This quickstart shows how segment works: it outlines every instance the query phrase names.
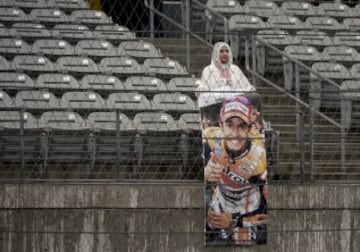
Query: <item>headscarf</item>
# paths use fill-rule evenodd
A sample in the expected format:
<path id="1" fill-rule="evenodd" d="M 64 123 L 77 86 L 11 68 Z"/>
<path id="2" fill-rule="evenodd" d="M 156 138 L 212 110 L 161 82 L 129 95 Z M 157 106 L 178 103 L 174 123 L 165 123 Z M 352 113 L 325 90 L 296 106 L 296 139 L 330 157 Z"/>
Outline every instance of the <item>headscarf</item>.
<path id="1" fill-rule="evenodd" d="M 227 83 L 231 84 L 231 73 L 232 57 L 232 52 L 230 47 L 227 43 L 223 42 L 217 42 L 214 46 L 211 61 L 212 64 L 216 66 L 220 73 L 220 77 L 225 79 Z M 220 50 L 224 47 L 228 50 L 228 54 L 229 58 L 228 57 L 228 62 L 224 64 L 220 60 Z"/>

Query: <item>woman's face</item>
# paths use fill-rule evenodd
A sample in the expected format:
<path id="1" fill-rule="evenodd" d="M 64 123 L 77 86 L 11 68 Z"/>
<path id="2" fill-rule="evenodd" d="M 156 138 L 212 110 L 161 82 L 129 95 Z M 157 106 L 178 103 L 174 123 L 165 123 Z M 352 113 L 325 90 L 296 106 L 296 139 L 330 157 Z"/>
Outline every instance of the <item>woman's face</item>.
<path id="1" fill-rule="evenodd" d="M 242 150 L 244 147 L 246 143 L 248 136 L 249 136 L 250 126 L 246 124 L 243 120 L 238 117 L 233 117 L 223 122 L 223 130 L 225 135 L 227 148 L 234 151 Z"/>
<path id="2" fill-rule="evenodd" d="M 219 59 L 222 64 L 224 64 L 228 63 L 229 59 L 229 51 L 227 47 L 225 46 L 224 46 L 220 48 L 219 55 Z"/>

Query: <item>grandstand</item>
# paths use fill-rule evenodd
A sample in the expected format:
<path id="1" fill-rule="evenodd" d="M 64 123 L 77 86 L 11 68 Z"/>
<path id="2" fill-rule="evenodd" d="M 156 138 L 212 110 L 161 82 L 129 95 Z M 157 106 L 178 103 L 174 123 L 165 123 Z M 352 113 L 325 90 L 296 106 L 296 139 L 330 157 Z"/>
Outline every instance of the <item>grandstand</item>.
<path id="1" fill-rule="evenodd" d="M 269 182 L 276 185 L 304 183 L 310 186 L 323 183 L 349 183 L 358 184 L 360 177 L 360 104 L 360 2 L 351 0 L 343 1 L 305 0 L 293 1 L 271 0 L 248 0 L 126 1 L 121 5 L 121 1 L 49 0 L 0 0 L 0 180 L 6 184 L 66 182 L 85 183 L 135 183 L 144 186 L 144 192 L 155 202 L 157 191 L 146 186 L 150 183 L 169 186 L 170 194 L 180 200 L 186 196 L 177 194 L 178 185 L 201 185 L 203 180 L 202 146 L 199 109 L 195 92 L 203 69 L 210 61 L 212 46 L 215 42 L 224 40 L 232 46 L 235 63 L 240 66 L 261 96 L 261 113 L 267 124 L 264 135 L 268 161 Z M 156 203 L 120 205 L 112 203 L 116 198 L 110 193 L 102 205 L 86 200 L 78 208 L 121 208 L 126 216 L 127 209 L 157 209 Z M 358 198 L 345 198 L 343 204 L 327 203 L 316 205 L 319 209 L 337 209 L 339 216 L 346 210 L 354 223 L 359 223 Z M 334 250 L 355 251 L 360 230 L 346 224 L 336 225 L 340 233 L 337 238 L 342 239 L 351 234 L 351 250 L 333 243 L 324 244 L 324 251 Z M 303 205 L 299 199 L 293 207 L 285 202 L 274 203 L 275 219 L 288 218 L 277 209 L 312 209 L 311 203 Z M 185 200 L 186 204 L 179 203 L 175 218 L 182 220 L 181 209 L 203 209 L 198 203 Z M 202 229 L 182 229 L 177 232 L 175 226 L 174 236 L 184 233 L 197 235 L 197 242 L 202 239 Z M 24 208 L 43 208 L 30 202 L 28 205 L 0 205 L 1 209 Z M 0 227 L 2 240 L 11 240 L 10 233 L 5 230 L 11 225 L 5 221 Z M 162 231 L 143 228 L 130 231 L 158 236 Z M 276 226 L 268 241 L 273 244 L 283 227 Z M 160 220 L 171 206 L 164 203 L 156 220 Z M 201 187 L 184 189 L 189 194 L 201 191 Z M 61 188 L 61 192 L 74 193 L 76 189 Z M 5 251 L 13 251 L 5 244 L 1 244 Z M 76 204 L 69 203 L 66 208 L 77 208 Z M 204 217 L 196 211 L 198 222 Z M 118 231 L 112 229 L 109 236 L 116 235 Z M 191 249 L 203 251 L 198 244 Z M 53 203 L 49 208 L 64 207 Z M 349 191 L 346 185 L 338 190 Z M 320 244 L 314 251 L 323 251 Z M 304 200 L 313 201 L 310 194 Z M 286 196 L 284 190 L 278 200 Z M 136 251 L 140 248 L 127 244 Z M 300 246 L 294 251 L 305 251 Z M 288 251 L 292 244 L 288 245 L 283 251 Z M 163 249 L 159 244 L 152 248 Z M 124 24 L 124 14 L 129 20 Z M 119 190 L 108 185 L 110 190 Z M 201 223 L 191 223 L 198 227 Z M 0 219 L 7 217 L 5 212 Z"/>

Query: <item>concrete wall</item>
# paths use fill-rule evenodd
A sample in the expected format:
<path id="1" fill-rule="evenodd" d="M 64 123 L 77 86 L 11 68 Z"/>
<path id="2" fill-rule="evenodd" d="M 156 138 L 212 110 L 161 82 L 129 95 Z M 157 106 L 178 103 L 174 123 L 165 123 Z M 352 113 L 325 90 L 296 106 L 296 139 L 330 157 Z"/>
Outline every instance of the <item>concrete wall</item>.
<path id="1" fill-rule="evenodd" d="M 137 184 L 0 184 L 0 251 L 172 251 L 219 251 L 220 248 L 203 247 L 203 184 Z M 245 251 L 360 251 L 360 185 L 269 185 L 269 206 L 270 222 L 268 226 L 268 245 L 240 249 Z M 225 247 L 220 251 L 239 251 L 239 249 Z"/>

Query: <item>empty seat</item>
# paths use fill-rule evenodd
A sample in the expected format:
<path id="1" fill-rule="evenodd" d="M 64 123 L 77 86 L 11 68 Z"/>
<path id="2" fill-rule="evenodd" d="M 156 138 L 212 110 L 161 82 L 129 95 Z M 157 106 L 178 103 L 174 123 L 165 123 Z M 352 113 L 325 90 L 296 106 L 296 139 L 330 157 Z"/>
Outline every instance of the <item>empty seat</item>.
<path id="1" fill-rule="evenodd" d="M 103 58 L 100 63 L 100 68 L 103 73 L 113 74 L 127 76 L 131 75 L 140 74 L 144 72 L 142 67 L 135 59 L 128 57 L 106 57 L 108 58 Z"/>
<path id="2" fill-rule="evenodd" d="M 94 27 L 97 25 L 104 25 L 113 24 L 112 20 L 105 13 L 101 11 L 95 11 L 88 9 L 84 10 L 76 10 L 72 11 L 71 16 L 75 22 L 79 23 L 80 24 L 86 25 L 90 27 Z"/>
<path id="3" fill-rule="evenodd" d="M 187 94 L 193 97 L 198 86 L 200 82 L 200 80 L 192 77 L 175 77 L 171 79 L 170 80 L 167 86 L 167 90 L 171 92 L 178 92 Z"/>
<path id="4" fill-rule="evenodd" d="M 27 54 L 31 53 L 31 48 L 26 41 L 20 40 L 22 39 L 10 38 L 1 38 L 0 41 L 0 54 L 8 58 L 12 58 L 14 55 L 19 54 Z"/>
<path id="5" fill-rule="evenodd" d="M 160 79 L 155 77 L 145 76 L 132 76 L 127 78 L 124 84 L 124 89 L 128 91 L 134 91 L 146 94 L 147 93 L 153 94 L 157 92 L 163 92 L 167 90 L 167 88 L 163 81 Z"/>
<path id="6" fill-rule="evenodd" d="M 14 57 L 13 62 L 13 67 L 17 70 L 24 71 L 30 74 L 38 74 L 46 72 L 50 72 L 54 71 L 54 66 L 53 64 L 47 57 L 34 55 L 18 55 Z"/>
<path id="7" fill-rule="evenodd" d="M 341 24 L 334 18 L 322 16 L 323 17 L 308 17 L 305 22 L 305 24 L 309 26 L 312 29 L 318 31 L 324 31 L 328 34 L 334 34 L 335 32 L 344 30 L 345 26 Z"/>
<path id="8" fill-rule="evenodd" d="M 330 47 L 325 47 L 322 54 L 322 57 L 324 61 L 336 62 L 344 64 L 346 66 L 351 66 L 355 63 L 360 61 L 360 56 L 359 54 L 354 48 L 346 46 L 332 46 Z"/>
<path id="9" fill-rule="evenodd" d="M 0 71 L 6 71 L 11 70 L 11 68 L 10 64 L 7 60 L 7 59 L 0 55 Z"/>
<path id="10" fill-rule="evenodd" d="M 114 111 L 110 111 L 112 112 L 91 112 L 88 117 L 86 121 L 88 126 L 90 130 L 97 131 L 115 131 L 117 128 L 116 112 Z M 123 113 L 119 113 L 119 120 L 118 118 L 120 132 L 122 131 L 126 131 L 133 130 L 134 128 L 131 120 Z"/>
<path id="11" fill-rule="evenodd" d="M 245 2 L 244 7 L 244 12 L 248 14 L 266 18 L 272 16 L 280 15 L 281 14 L 281 10 L 280 9 L 274 2 L 265 0 L 249 0 Z"/>
<path id="12" fill-rule="evenodd" d="M 360 63 L 356 63 L 354 64 L 353 64 L 350 70 L 351 77 L 354 79 L 360 79 Z"/>
<path id="13" fill-rule="evenodd" d="M 5 91 L 1 90 L 0 91 L 0 108 L 3 110 L 7 108 L 11 108 L 14 107 L 14 103 L 12 99 Z"/>
<path id="14" fill-rule="evenodd" d="M 360 50 L 360 34 L 357 32 L 337 32 L 333 38 L 335 44 L 338 45 L 347 46 L 352 47 L 358 50 Z"/>
<path id="15" fill-rule="evenodd" d="M 323 12 L 325 16 L 333 17 L 339 20 L 341 20 L 345 18 L 349 18 L 358 15 L 353 11 L 354 10 L 347 5 L 339 2 L 328 3 L 324 2 L 319 4 L 319 11 Z"/>
<path id="16" fill-rule="evenodd" d="M 336 44 L 335 43 L 331 38 L 331 37 L 326 34 L 327 33 L 323 31 L 307 30 L 297 31 L 296 35 L 300 40 L 302 45 L 303 44 L 309 46 L 313 46 L 320 50 L 327 46 L 331 46 Z"/>
<path id="17" fill-rule="evenodd" d="M 93 31 L 94 37 L 97 39 L 102 40 L 106 40 L 111 42 L 115 45 L 118 45 L 120 42 L 130 40 L 136 40 L 135 33 L 131 31 L 126 27 L 124 26 L 120 26 L 116 24 L 114 25 L 96 25 L 95 29 Z"/>
<path id="18" fill-rule="evenodd" d="M 76 42 L 80 40 L 91 39 L 95 38 L 92 32 L 87 26 L 78 24 L 58 24 L 56 25 L 55 25 L 52 31 L 54 37 L 58 39 L 65 39 L 68 41 Z"/>
<path id="19" fill-rule="evenodd" d="M 156 58 L 152 59 L 146 59 L 144 62 L 145 73 L 149 74 L 158 75 L 166 77 L 166 76 L 171 77 L 189 75 L 189 74 L 185 68 L 179 64 L 176 60 L 172 60 L 168 58 Z"/>
<path id="20" fill-rule="evenodd" d="M 24 90 L 25 91 L 20 91 L 16 94 L 15 99 L 15 103 L 16 107 L 23 107 L 28 110 L 32 111 L 33 113 L 38 112 L 43 112 L 44 110 L 51 109 L 55 109 L 59 108 L 59 102 L 58 100 L 53 93 L 47 91 L 43 91 L 33 90 L 32 91 Z"/>
<path id="21" fill-rule="evenodd" d="M 32 46 L 32 53 L 40 55 L 44 55 L 51 59 L 56 59 L 61 56 L 69 56 L 74 54 L 74 48 L 70 45 L 68 41 L 64 40 L 52 39 L 41 39 L 35 41 Z"/>
<path id="22" fill-rule="evenodd" d="M 32 89 L 34 86 L 34 82 L 32 78 L 31 78 L 26 74 L 22 73 L 10 72 L 0 72 L 0 89 L 7 90 L 8 94 L 12 91 L 14 91 L 24 89 Z"/>
<path id="23" fill-rule="evenodd" d="M 302 20 L 303 22 L 306 18 L 310 16 L 318 16 L 323 14 L 319 13 L 318 8 L 311 3 L 304 1 L 283 1 L 281 5 L 281 10 L 284 15 L 291 16 L 295 16 Z"/>
<path id="24" fill-rule="evenodd" d="M 135 173 L 142 178 L 161 179 L 178 179 L 182 177 L 183 173 L 183 162 L 184 160 L 181 152 L 180 143 L 181 143 L 179 130 L 178 130 L 176 121 L 168 113 L 144 112 L 135 115 L 133 122 L 135 129 L 140 133 L 137 137 L 136 141 L 136 153 L 138 157 L 138 163 Z"/>
<path id="25" fill-rule="evenodd" d="M 82 76 L 85 74 L 91 73 L 95 73 L 99 72 L 99 70 L 97 64 L 91 59 L 87 57 L 75 56 L 63 56 L 65 57 L 60 57 L 57 59 L 57 63 L 59 70 L 68 73 L 72 74 L 76 76 Z"/>
<path id="26" fill-rule="evenodd" d="M 0 111 L 0 163 L 8 165 L 9 168 L 12 164 L 16 164 L 12 172 L 18 172 L 19 167 L 23 164 L 25 165 L 29 161 L 35 162 L 40 156 L 40 135 L 38 127 L 38 120 L 30 113 L 24 111 L 22 115 L 19 111 Z"/>
<path id="27" fill-rule="evenodd" d="M 107 108 L 110 109 L 118 109 L 122 112 L 128 114 L 132 114 L 143 111 L 148 111 L 152 109 L 150 101 L 148 100 L 144 94 L 142 94 L 135 92 L 124 92 L 120 93 L 111 93 L 108 98 L 107 101 Z"/>
<path id="28" fill-rule="evenodd" d="M 13 2 L 15 1 L 7 0 L 0 0 L 0 7 L 13 7 Z"/>
<path id="29" fill-rule="evenodd" d="M 14 23 L 11 27 L 10 32 L 11 36 L 15 38 L 20 38 L 28 42 L 32 42 L 38 39 L 48 39 L 52 36 L 49 30 L 44 27 L 43 25 L 34 23 Z"/>
<path id="30" fill-rule="evenodd" d="M 346 29 L 348 31 L 358 31 L 356 32 L 360 31 L 360 18 L 345 18 L 343 21 L 344 29 Z"/>
<path id="31" fill-rule="evenodd" d="M 161 93 L 154 95 L 152 102 L 152 108 L 155 110 L 164 111 L 170 113 L 176 117 L 180 116 L 180 114 L 188 112 L 194 112 L 195 109 L 196 111 L 196 107 L 195 103 L 188 95 L 180 93 Z"/>
<path id="32" fill-rule="evenodd" d="M 84 89 L 91 90 L 95 90 L 98 92 L 112 92 L 118 90 L 124 90 L 124 86 L 121 80 L 116 77 L 111 75 L 93 74 L 89 74 L 84 76 L 81 80 L 81 88 Z"/>
<path id="33" fill-rule="evenodd" d="M 75 53 L 82 56 L 87 56 L 91 57 L 95 59 L 99 59 L 105 57 L 117 56 L 117 49 L 110 42 L 103 40 L 82 40 L 77 43 L 77 44 L 75 48 Z"/>
<path id="34" fill-rule="evenodd" d="M 215 12 L 221 14 L 225 16 L 231 16 L 231 15 L 244 13 L 244 11 L 242 7 L 238 1 L 226 0 L 208 0 L 206 4 L 206 6 Z"/>
<path id="35" fill-rule="evenodd" d="M 161 53 L 160 52 L 153 44 L 149 42 L 137 41 L 123 41 L 119 46 L 118 54 L 122 56 L 127 56 L 135 58 L 144 60 L 146 58 L 158 58 L 162 57 Z"/>
<path id="36" fill-rule="evenodd" d="M 200 133 L 201 129 L 200 124 L 201 126 L 200 119 L 200 114 L 198 113 L 183 113 L 185 114 L 181 114 L 178 121 L 178 125 L 179 129 L 187 133 L 196 132 L 196 133 Z"/>
<path id="37" fill-rule="evenodd" d="M 48 8 L 48 6 L 47 6 L 49 1 L 47 0 L 9 0 L 7 1 L 11 2 L 12 6 L 19 8 L 25 11 L 25 12 L 29 12 L 33 9 L 35 9 L 40 8 L 38 9 L 44 8 Z"/>
<path id="38" fill-rule="evenodd" d="M 299 89 L 309 89 L 310 75 L 309 71 L 299 66 L 297 69 L 298 73 L 296 73 L 295 67 L 294 63 L 290 60 L 284 56 L 284 85 L 286 90 L 293 90 L 295 87 L 296 79 L 296 74 L 300 75 L 299 76 L 299 80 L 300 84 Z M 313 63 L 318 62 L 322 60 L 322 55 L 315 47 L 302 45 L 290 45 L 292 46 L 287 46 L 284 50 L 285 53 L 291 57 L 291 59 L 295 59 L 300 61 L 310 67 Z"/>
<path id="39" fill-rule="evenodd" d="M 41 23 L 47 27 L 51 28 L 55 26 L 53 25 L 60 24 L 69 24 L 73 21 L 62 11 L 57 9 L 35 9 L 31 10 L 30 15 L 32 19 L 34 22 Z"/>
<path id="40" fill-rule="evenodd" d="M 334 81 L 336 85 L 329 83 L 312 74 L 311 75 L 310 95 L 313 100 L 313 104 L 315 109 L 319 109 L 320 107 L 327 108 L 340 108 L 340 85 L 343 81 L 351 79 L 351 75 L 349 70 L 342 64 L 338 63 L 324 62 L 317 62 L 312 65 L 312 70 L 317 72 L 323 77 L 329 78 Z"/>
<path id="41" fill-rule="evenodd" d="M 51 90 L 51 92 L 56 93 L 62 94 L 68 91 L 75 89 L 80 89 L 80 85 L 76 79 L 71 75 L 67 74 L 56 73 L 53 73 L 49 74 L 40 74 L 37 79 L 35 84 L 35 88 L 40 89 Z"/>
<path id="42" fill-rule="evenodd" d="M 9 29 L 7 29 L 4 25 L 0 23 L 0 38 L 6 38 L 11 37 L 11 35 Z"/>
<path id="43" fill-rule="evenodd" d="M 257 63 L 258 70 L 257 70 L 260 74 L 264 74 L 266 72 L 273 72 L 271 73 L 281 72 L 283 69 L 282 56 L 278 53 L 272 50 L 267 47 L 262 43 L 258 43 L 256 51 Z M 291 36 L 287 31 L 277 30 L 262 30 L 257 33 L 257 37 L 265 41 L 265 43 L 269 43 L 274 46 L 280 50 L 283 50 L 286 46 L 290 45 L 299 44 L 300 40 L 296 37 Z"/>
<path id="44" fill-rule="evenodd" d="M 295 16 L 290 16 L 279 15 L 275 16 L 270 16 L 267 22 L 268 26 L 272 29 L 284 30 L 290 32 L 290 33 L 294 33 L 297 31 L 304 29 L 311 29 L 311 26 L 310 26 L 304 22 L 302 22 L 299 18 Z"/>
<path id="45" fill-rule="evenodd" d="M 60 107 L 68 109 L 77 110 L 80 112 L 85 112 L 98 109 L 104 109 L 106 108 L 106 104 L 103 98 L 97 93 L 89 91 L 85 91 L 87 92 L 67 92 L 62 95 L 60 102 Z"/>
<path id="46" fill-rule="evenodd" d="M 25 22 L 29 20 L 30 20 L 26 14 L 20 9 L 13 7 L 2 7 L 4 8 L 0 8 L 0 22 L 8 26 L 12 26 L 10 25 L 17 22 Z"/>
<path id="47" fill-rule="evenodd" d="M 86 1 L 80 0 L 49 0 L 48 3 L 49 8 L 57 8 L 67 13 L 70 13 L 75 10 L 80 10 L 87 9 L 89 8 Z"/>

